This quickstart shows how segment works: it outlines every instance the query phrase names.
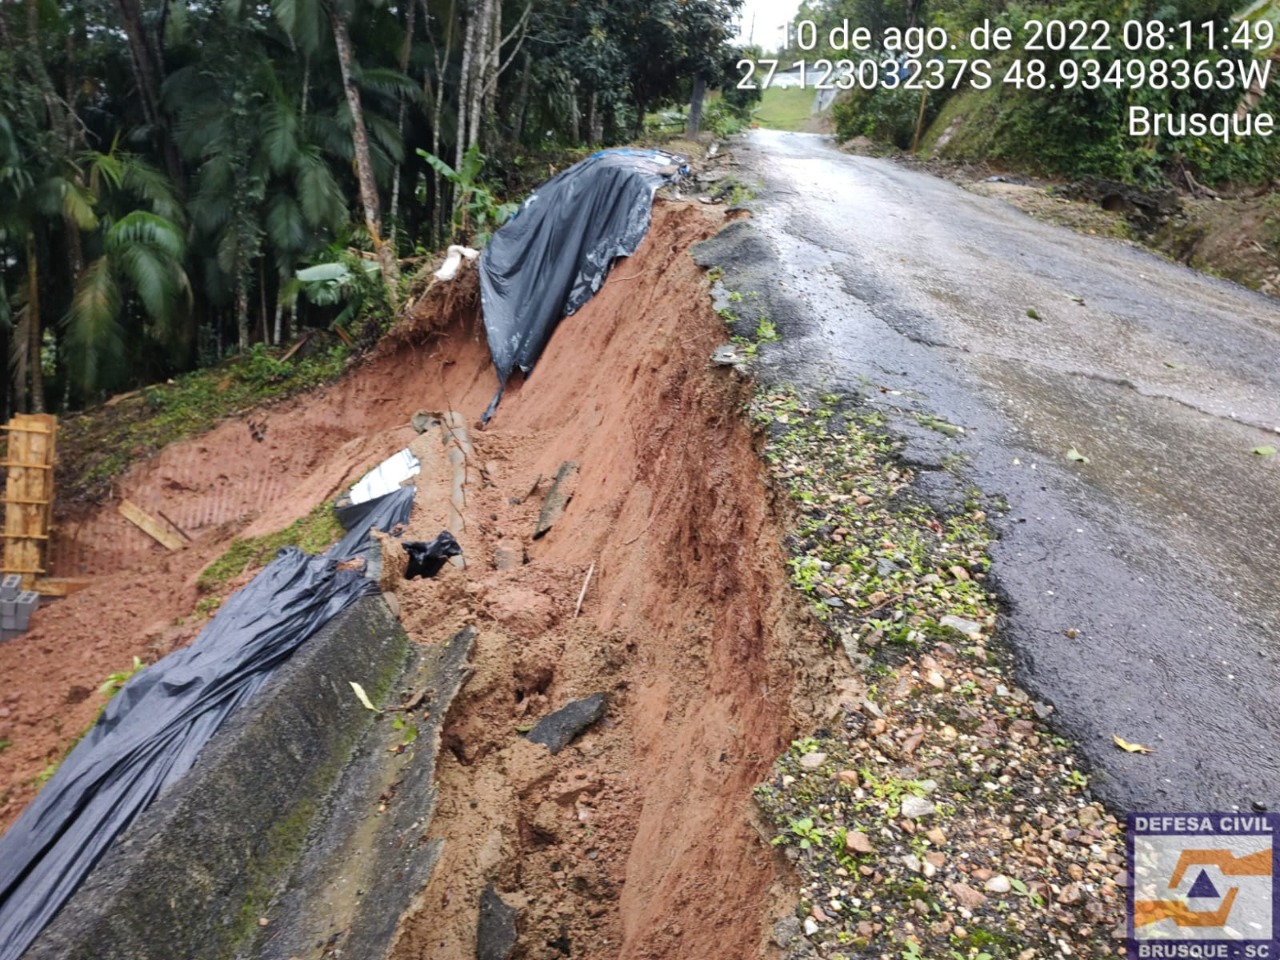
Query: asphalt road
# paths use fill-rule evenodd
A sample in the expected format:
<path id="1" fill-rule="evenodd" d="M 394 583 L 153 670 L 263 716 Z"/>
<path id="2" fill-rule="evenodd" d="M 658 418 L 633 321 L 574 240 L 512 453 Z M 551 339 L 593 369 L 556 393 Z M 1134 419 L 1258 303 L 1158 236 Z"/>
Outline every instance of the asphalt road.
<path id="1" fill-rule="evenodd" d="M 733 283 L 762 292 L 780 323 L 784 340 L 764 354 L 769 376 L 853 391 L 890 410 L 913 440 L 908 452 L 928 466 L 958 452 L 979 488 L 1008 502 L 993 553 L 995 578 L 1008 603 L 1004 634 L 1016 651 L 1022 681 L 1036 697 L 1054 705 L 1058 724 L 1078 741 L 1094 769 L 1093 785 L 1105 798 L 1127 810 L 1280 809 L 1280 458 L 1263 459 L 1250 450 L 1280 440 L 1280 303 L 1121 244 L 1042 224 L 1001 202 L 883 160 L 843 155 L 819 136 L 755 130 L 735 154 L 744 173 L 765 185 L 756 216 L 722 252 Z M 965 429 L 955 441 L 918 426 L 916 413 L 933 414 Z M 1156 748 L 1151 755 L 1130 755 L 1114 747 L 1112 734 Z M 1073 446 L 1090 462 L 1067 460 Z"/>

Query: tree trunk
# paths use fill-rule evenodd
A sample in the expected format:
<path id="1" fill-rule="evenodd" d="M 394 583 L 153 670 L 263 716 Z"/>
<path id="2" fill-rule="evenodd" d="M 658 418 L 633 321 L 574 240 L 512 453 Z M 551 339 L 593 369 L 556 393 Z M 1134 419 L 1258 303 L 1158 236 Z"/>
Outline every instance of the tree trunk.
<path id="1" fill-rule="evenodd" d="M 466 137 L 468 113 L 472 76 L 476 27 L 476 17 L 468 15 L 466 19 L 459 89 L 457 99 L 456 147 L 455 170 L 461 168 L 462 160 L 467 148 Z"/>
<path id="2" fill-rule="evenodd" d="M 247 353 L 250 346 L 250 342 L 248 318 L 248 293 L 245 285 L 242 281 L 237 283 L 236 296 L 236 307 L 238 342 L 239 348 L 242 354 Z"/>
<path id="3" fill-rule="evenodd" d="M 430 30 L 431 19 L 426 0 L 419 0 L 423 4 L 424 22 L 424 31 L 431 41 L 435 74 L 435 86 L 432 92 L 429 72 L 424 74 L 424 95 L 428 96 L 432 105 L 431 128 L 431 153 L 440 158 L 442 113 L 447 81 L 446 73 L 451 56 L 454 32 L 454 18 L 450 15 L 444 41 L 444 53 L 443 58 Z M 439 173 L 432 167 L 430 202 L 433 244 L 439 242 L 446 234 L 446 224 L 450 209 L 446 204 L 442 195 L 442 181 Z"/>
<path id="4" fill-rule="evenodd" d="M 514 113 L 513 141 L 518 144 L 522 142 L 528 106 L 530 82 L 533 64 L 532 57 L 526 52 L 524 56 L 524 68 L 522 72 Z"/>
<path id="5" fill-rule="evenodd" d="M 331 9 L 330 17 L 336 43 L 343 84 L 352 118 L 354 150 L 360 196 L 366 223 L 379 263 L 388 298 L 394 310 L 397 306 L 398 267 L 392 251 L 381 235 L 380 202 L 374 175 L 359 90 L 352 76 L 352 51 L 346 22 L 335 9 Z"/>
<path id="6" fill-rule="evenodd" d="M 401 187 L 402 164 L 398 163 L 395 168 L 393 181 L 390 214 L 390 242 L 393 249 L 398 249 L 396 244 L 399 213 L 399 202 Z M 409 58 L 414 35 L 416 4 L 410 1 L 406 9 L 406 34 L 399 61 L 399 66 L 401 74 L 407 74 Z M 403 140 L 407 103 L 403 90 L 399 95 L 398 130 Z"/>
<path id="7" fill-rule="evenodd" d="M 160 101 L 160 88 L 163 77 L 163 67 L 157 47 L 150 39 L 144 26 L 138 0 L 114 0 L 130 49 L 133 72 L 139 88 L 139 97 L 145 118 L 150 126 L 158 149 L 164 161 L 171 182 L 177 185 L 182 183 L 182 170 L 176 147 L 167 130 L 168 125 Z"/>
<path id="8" fill-rule="evenodd" d="M 27 278 L 28 282 L 27 321 L 28 342 L 27 347 L 27 355 L 31 389 L 30 393 L 32 413 L 45 413 L 45 401 L 41 355 L 43 335 L 40 313 L 39 286 L 39 274 L 34 233 L 29 231 L 27 235 Z"/>
<path id="9" fill-rule="evenodd" d="M 472 69 L 473 74 L 468 91 L 468 127 L 467 148 L 480 143 L 480 132 L 483 115 L 483 100 L 489 54 L 489 36 L 492 23 L 491 5 L 495 0 L 481 0 L 481 6 L 477 17 L 478 23 L 476 45 L 476 50 L 473 54 Z"/>
<path id="10" fill-rule="evenodd" d="M 691 140 L 696 139 L 700 132 L 703 105 L 706 89 L 706 82 L 701 73 L 696 73 L 693 79 L 693 86 L 686 132 L 686 137 Z"/>
<path id="11" fill-rule="evenodd" d="M 491 52 L 486 64 L 484 88 L 482 123 L 481 128 L 484 146 L 488 146 L 492 136 L 497 104 L 498 78 L 502 68 L 501 55 L 503 42 L 501 33 L 502 19 L 502 0 L 490 0 L 492 8 L 490 30 Z"/>

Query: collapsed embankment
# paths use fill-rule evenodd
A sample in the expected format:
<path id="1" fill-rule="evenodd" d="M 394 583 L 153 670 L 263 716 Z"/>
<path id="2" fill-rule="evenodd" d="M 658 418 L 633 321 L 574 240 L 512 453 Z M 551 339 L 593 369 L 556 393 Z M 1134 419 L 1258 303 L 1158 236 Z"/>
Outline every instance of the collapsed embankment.
<path id="1" fill-rule="evenodd" d="M 447 567 L 436 580 L 400 582 L 395 602 L 411 641 L 440 645 L 464 626 L 474 627 L 473 674 L 444 721 L 437 770 L 438 802 L 424 835 L 444 840 L 437 869 L 398 929 L 392 957 L 474 957 L 481 892 L 488 886 L 517 911 L 517 957 L 747 957 L 762 952 L 777 858 L 755 831 L 750 796 L 799 721 L 821 715 L 843 679 L 786 590 L 784 557 L 751 433 L 740 413 L 747 388 L 706 359 L 725 336 L 688 249 L 717 228 L 696 204 L 658 203 L 649 236 L 584 309 L 564 321 L 527 384 L 512 386 L 487 431 L 472 431 L 460 539 L 467 568 Z M 272 408 L 261 439 L 237 420 L 170 449 L 124 478 L 121 493 L 174 519 L 194 541 L 175 555 L 144 544 L 112 555 L 120 570 L 39 615 L 32 633 L 0 648 L 0 671 L 13 679 L 3 702 L 0 824 L 9 822 L 33 790 L 36 776 L 91 719 L 101 701 L 95 685 L 135 655 L 153 658 L 189 641 L 198 626 L 196 574 L 237 535 L 285 527 L 389 453 L 420 440 L 409 419 L 417 412 L 461 411 L 472 420 L 496 387 L 479 319 L 475 276 L 431 288 L 369 360 L 336 386 Z M 558 755 L 520 735 L 540 716 L 597 692 L 609 697 L 605 717 Z M 425 463 L 407 539 L 429 539 L 448 521 L 448 482 L 438 464 Z M 432 799 L 394 785 L 368 801 L 370 818 Z M 555 475 L 569 504 L 544 536 L 532 535 Z M 106 510 L 76 528 L 80 544 L 110 544 L 116 519 Z M 346 932 L 317 921 L 312 956 L 326 956 Z"/>

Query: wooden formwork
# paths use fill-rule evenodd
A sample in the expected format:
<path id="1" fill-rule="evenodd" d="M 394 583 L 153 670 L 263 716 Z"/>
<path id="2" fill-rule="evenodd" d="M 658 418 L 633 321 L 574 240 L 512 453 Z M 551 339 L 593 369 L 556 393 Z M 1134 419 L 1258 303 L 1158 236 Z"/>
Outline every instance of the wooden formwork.
<path id="1" fill-rule="evenodd" d="M 56 446 L 56 417 L 45 414 L 32 415 L 18 414 L 2 429 L 8 432 L 8 454 L 0 464 L 7 472 L 4 494 L 3 560 L 0 564 L 0 573 L 21 575 L 25 591 L 36 589 L 36 579 L 46 572 L 43 565 L 52 524 L 54 469 Z"/>

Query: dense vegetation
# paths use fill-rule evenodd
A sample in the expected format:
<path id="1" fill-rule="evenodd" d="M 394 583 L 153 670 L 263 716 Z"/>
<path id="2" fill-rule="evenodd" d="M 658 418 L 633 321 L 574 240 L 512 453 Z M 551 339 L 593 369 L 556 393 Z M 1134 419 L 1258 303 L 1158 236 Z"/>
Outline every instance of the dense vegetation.
<path id="1" fill-rule="evenodd" d="M 975 90 L 970 79 L 929 92 L 884 84 L 856 90 L 836 104 L 835 117 L 841 137 L 864 135 L 909 149 L 923 127 L 925 144 L 966 159 L 988 159 L 1040 172 L 1077 176 L 1094 175 L 1145 185 L 1236 182 L 1265 183 L 1280 173 L 1280 135 L 1223 139 L 1204 135 L 1129 136 L 1127 122 L 1131 105 L 1179 115 L 1244 113 L 1257 106 L 1262 91 L 1238 81 L 1228 90 L 1193 75 L 1188 89 L 1179 90 L 1152 77 L 1176 69 L 1175 60 L 1234 60 L 1242 70 L 1280 54 L 1280 4 L 1254 3 L 1249 22 L 1263 27 L 1240 33 L 1239 0 L 1152 0 L 1137 4 L 1120 0 L 1021 0 L 1002 4 L 974 0 L 806 0 L 797 19 L 814 19 L 822 37 L 843 20 L 868 27 L 877 39 L 892 28 L 941 27 L 957 48 L 923 57 L 990 60 L 993 82 L 987 90 Z M 1079 49 L 1025 49 L 1031 34 L 1024 26 L 1032 20 L 1089 23 Z M 1049 81 L 1097 69 L 1096 89 L 1038 87 L 1025 66 L 1032 58 L 1045 64 Z M 972 50 L 969 32 L 986 20 L 992 29 L 1009 28 L 1015 41 L 1009 51 Z M 1135 34 L 1128 48 L 1119 28 L 1130 20 L 1164 34 L 1153 39 Z M 1095 21 L 1104 21 L 1113 28 L 1104 49 L 1095 49 Z M 829 48 L 806 55 L 850 56 Z M 1211 28 L 1216 39 L 1213 50 L 1207 49 Z M 955 67 L 947 65 L 948 82 L 955 78 Z"/>
<path id="2" fill-rule="evenodd" d="M 351 316 L 352 301 L 396 303 L 399 260 L 454 236 L 492 228 L 499 197 L 547 174 L 546 156 L 566 148 L 623 141 L 638 133 L 648 110 L 720 84 L 737 0 L 217 0 L 16 0 L 0 5 L 0 349 L 10 362 L 0 419 L 14 410 L 73 409 L 108 392 L 213 364 L 256 343 L 279 344 L 303 328 Z"/>

